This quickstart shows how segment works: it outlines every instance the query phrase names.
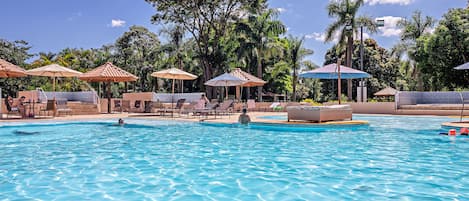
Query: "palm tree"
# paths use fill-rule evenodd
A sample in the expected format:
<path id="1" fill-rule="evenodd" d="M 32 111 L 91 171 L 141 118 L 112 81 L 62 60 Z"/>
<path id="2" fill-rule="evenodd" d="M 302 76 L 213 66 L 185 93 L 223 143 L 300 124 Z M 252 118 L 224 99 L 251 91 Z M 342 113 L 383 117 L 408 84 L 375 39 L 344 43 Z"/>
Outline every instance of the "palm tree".
<path id="1" fill-rule="evenodd" d="M 292 90 L 293 88 L 293 101 L 296 101 L 297 94 L 296 92 L 296 88 L 298 81 L 298 72 L 302 66 L 305 66 L 305 62 L 302 60 L 308 55 L 314 54 L 313 53 L 313 51 L 309 49 L 304 48 L 303 45 L 304 41 L 304 37 L 302 38 L 295 37 L 291 36 L 289 36 L 287 40 L 286 46 L 285 49 L 285 59 L 287 62 L 291 67 L 293 71 Z"/>
<path id="2" fill-rule="evenodd" d="M 274 38 L 281 34 L 285 33 L 286 29 L 282 22 L 275 19 L 279 13 L 274 10 L 271 9 L 259 14 L 250 15 L 247 19 L 237 23 L 236 28 L 236 32 L 242 34 L 244 39 L 244 42 L 242 42 L 247 49 L 245 49 L 246 53 L 256 58 L 257 70 L 257 76 L 262 79 L 263 77 L 263 64 L 266 54 L 266 52 L 269 48 L 269 44 L 272 40 Z M 262 99 L 262 87 L 258 87 L 258 100 L 261 101 Z"/>
<path id="3" fill-rule="evenodd" d="M 344 45 L 347 42 L 346 62 L 346 66 L 352 67 L 353 36 L 359 34 L 359 28 L 362 27 L 366 28 L 370 33 L 374 33 L 377 31 L 377 27 L 373 20 L 369 17 L 365 16 L 357 16 L 360 7 L 364 6 L 364 0 L 340 0 L 335 1 L 330 1 L 330 2 L 327 8 L 329 17 L 336 18 L 336 21 L 329 25 L 326 31 L 326 41 L 329 42 L 334 40 L 337 33 L 339 36 L 338 44 Z M 348 95 L 349 101 L 352 97 L 352 89 L 351 80 L 348 80 Z"/>
<path id="4" fill-rule="evenodd" d="M 409 60 L 409 68 L 410 68 L 408 72 L 411 79 L 417 80 L 418 86 L 418 90 L 423 91 L 423 81 L 420 75 L 420 70 L 417 66 L 415 61 L 416 47 L 416 43 L 418 39 L 426 33 L 434 26 L 435 20 L 431 17 L 427 16 L 423 17 L 421 11 L 415 11 L 410 19 L 403 19 L 398 22 L 397 26 L 402 29 L 400 37 L 402 41 L 392 49 L 398 58 L 404 53 L 406 54 Z"/>

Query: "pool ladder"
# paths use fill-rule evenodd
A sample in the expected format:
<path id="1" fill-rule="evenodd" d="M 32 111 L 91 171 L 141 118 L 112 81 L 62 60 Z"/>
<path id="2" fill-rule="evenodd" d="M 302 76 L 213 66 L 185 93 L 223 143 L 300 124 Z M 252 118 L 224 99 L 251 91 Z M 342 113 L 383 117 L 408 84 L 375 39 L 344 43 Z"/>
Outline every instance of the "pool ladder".
<path id="1" fill-rule="evenodd" d="M 464 115 L 464 111 L 465 103 L 469 103 L 469 100 L 465 100 L 463 95 L 462 92 L 459 92 L 459 93 L 461 100 L 462 106 L 460 116 L 460 121 L 461 123 Z"/>

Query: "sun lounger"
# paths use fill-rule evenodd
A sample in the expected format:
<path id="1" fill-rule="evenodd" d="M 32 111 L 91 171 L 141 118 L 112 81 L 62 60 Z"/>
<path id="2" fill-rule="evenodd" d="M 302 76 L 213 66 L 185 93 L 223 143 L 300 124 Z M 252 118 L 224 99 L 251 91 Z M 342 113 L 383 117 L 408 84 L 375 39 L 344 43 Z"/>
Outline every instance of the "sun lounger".
<path id="1" fill-rule="evenodd" d="M 65 114 L 71 115 L 72 111 L 67 105 L 67 100 L 62 99 L 58 99 L 57 101 L 56 99 L 56 112 L 58 116 L 60 113 L 64 113 Z"/>
<path id="2" fill-rule="evenodd" d="M 172 115 L 173 117 L 174 113 L 180 113 L 182 111 L 185 101 L 185 99 L 179 99 L 177 102 L 175 107 L 173 108 L 163 108 L 158 110 L 158 114 L 159 112 L 161 116 L 164 116 L 164 114 L 169 113 L 171 113 L 171 117 Z"/>
<path id="3" fill-rule="evenodd" d="M 5 99 L 5 103 L 7 110 L 7 117 L 8 119 L 9 115 L 13 114 L 17 114 L 21 116 L 22 116 L 20 109 L 17 107 L 13 107 L 11 106 L 9 101 L 7 100 L 9 99 Z"/>
<path id="4" fill-rule="evenodd" d="M 45 114 L 47 113 L 47 117 L 48 116 L 50 111 L 54 112 L 53 113 L 52 117 L 53 116 L 57 115 L 56 114 L 57 107 L 56 106 L 56 100 L 47 100 L 46 107 L 44 108 L 40 108 L 40 114 L 41 112 Z"/>
<path id="5" fill-rule="evenodd" d="M 113 111 L 117 111 L 121 113 L 122 113 L 123 109 L 122 107 L 122 103 L 121 100 L 117 99 L 113 100 L 114 102 L 114 106 Z"/>
<path id="6" fill-rule="evenodd" d="M 352 120 L 352 108 L 348 105 L 334 105 L 330 106 L 287 106 L 288 117 L 288 121 L 292 120 L 313 121 L 321 123 L 325 121 L 348 120 Z"/>
<path id="7" fill-rule="evenodd" d="M 215 109 L 215 112 L 220 115 L 223 114 L 229 114 L 233 112 L 233 105 L 234 101 L 232 100 L 225 100 L 225 101 L 221 103 L 219 107 Z"/>

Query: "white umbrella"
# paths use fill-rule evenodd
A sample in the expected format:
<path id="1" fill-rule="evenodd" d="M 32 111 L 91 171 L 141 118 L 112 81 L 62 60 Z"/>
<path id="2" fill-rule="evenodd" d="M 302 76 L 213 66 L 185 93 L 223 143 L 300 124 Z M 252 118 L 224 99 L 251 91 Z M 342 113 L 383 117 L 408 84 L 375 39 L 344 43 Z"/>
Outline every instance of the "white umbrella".
<path id="1" fill-rule="evenodd" d="M 172 85 L 172 92 L 174 95 L 174 82 L 176 79 L 179 80 L 193 80 L 197 78 L 197 76 L 184 71 L 176 68 L 172 68 L 164 70 L 163 70 L 152 73 L 151 76 L 160 78 L 171 79 L 173 80 Z"/>
<path id="2" fill-rule="evenodd" d="M 171 99 L 173 105 L 174 92 L 175 80 L 193 80 L 197 78 L 198 76 L 192 74 L 176 68 L 171 68 L 169 69 L 163 70 L 152 73 L 151 76 L 159 78 L 172 79 L 172 94 Z"/>
<path id="3" fill-rule="evenodd" d="M 52 77 L 53 79 L 53 89 L 55 92 L 55 83 L 56 77 L 76 77 L 82 74 L 81 72 L 76 71 L 69 68 L 64 67 L 57 64 L 52 64 L 29 70 L 27 72 L 28 75 L 41 76 Z"/>
<path id="4" fill-rule="evenodd" d="M 248 81 L 245 80 L 228 73 L 225 73 L 223 74 L 205 82 L 205 85 L 212 86 L 221 86 L 225 87 L 226 92 L 226 96 L 228 96 L 228 92 L 226 89 L 226 87 L 231 86 L 239 86 L 244 84 Z"/>

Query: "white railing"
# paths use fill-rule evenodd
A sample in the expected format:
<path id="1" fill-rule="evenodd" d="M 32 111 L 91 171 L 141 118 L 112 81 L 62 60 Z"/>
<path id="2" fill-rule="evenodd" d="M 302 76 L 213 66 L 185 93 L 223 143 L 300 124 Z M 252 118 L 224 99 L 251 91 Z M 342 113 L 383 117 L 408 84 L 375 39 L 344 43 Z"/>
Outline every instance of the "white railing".
<path id="1" fill-rule="evenodd" d="M 46 94 L 42 88 L 36 88 L 36 90 L 38 94 L 38 102 L 45 103 L 47 103 L 48 98 Z"/>
<path id="2" fill-rule="evenodd" d="M 84 82 L 85 84 L 90 90 L 91 91 L 93 92 L 93 103 L 98 105 L 99 107 L 100 103 L 100 98 L 97 92 L 96 91 L 89 83 L 85 82 Z"/>

